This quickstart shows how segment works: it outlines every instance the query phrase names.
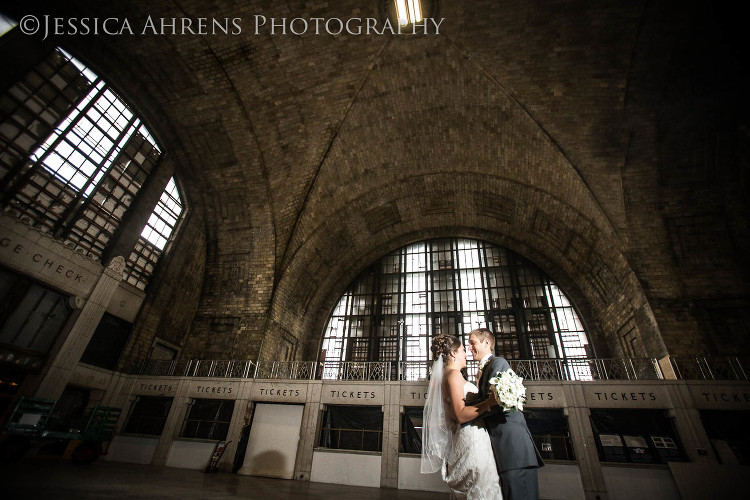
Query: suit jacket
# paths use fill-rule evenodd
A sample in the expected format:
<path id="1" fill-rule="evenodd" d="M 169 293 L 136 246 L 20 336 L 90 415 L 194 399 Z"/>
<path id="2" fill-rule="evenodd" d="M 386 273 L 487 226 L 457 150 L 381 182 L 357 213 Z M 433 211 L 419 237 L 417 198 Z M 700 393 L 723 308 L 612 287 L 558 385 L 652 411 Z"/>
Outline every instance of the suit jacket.
<path id="1" fill-rule="evenodd" d="M 497 406 L 482 416 L 491 439 L 498 472 L 531 467 L 543 467 L 544 461 L 536 448 L 522 412 L 518 411 L 503 412 L 501 407 Z M 509 363 L 502 357 L 491 356 L 484 368 L 478 386 L 480 398 L 489 397 L 489 379 L 495 376 L 499 373 L 510 369 Z"/>

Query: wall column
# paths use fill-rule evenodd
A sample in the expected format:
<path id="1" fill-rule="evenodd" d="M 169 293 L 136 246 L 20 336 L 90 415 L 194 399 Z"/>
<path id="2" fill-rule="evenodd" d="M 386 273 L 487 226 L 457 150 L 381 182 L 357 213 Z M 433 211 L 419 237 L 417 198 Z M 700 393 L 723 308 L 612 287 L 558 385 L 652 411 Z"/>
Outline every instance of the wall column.
<path id="1" fill-rule="evenodd" d="M 190 387 L 190 379 L 182 378 L 178 383 L 174 398 L 163 430 L 152 459 L 151 465 L 166 466 L 169 452 L 174 439 L 179 433 L 187 412 L 190 399 L 187 395 Z"/>
<path id="2" fill-rule="evenodd" d="M 683 383 L 667 385 L 673 409 L 669 410 L 669 416 L 673 418 L 679 438 L 689 461 L 694 463 L 713 464 L 718 464 L 713 448 L 701 420 L 699 411 L 693 407 L 693 402 L 686 385 Z"/>
<path id="3" fill-rule="evenodd" d="M 72 327 L 60 349 L 54 357 L 49 368 L 43 376 L 42 380 L 35 393 L 36 397 L 51 399 L 58 399 L 62 394 L 69 380 L 110 302 L 121 281 L 125 267 L 125 261 L 123 257 L 117 255 L 103 270 L 91 294 L 84 304 L 78 317 Z"/>
<path id="4" fill-rule="evenodd" d="M 320 403 L 322 391 L 322 383 L 308 383 L 307 395 L 302 418 L 302 425 L 300 431 L 300 438 L 295 462 L 294 479 L 309 481 L 311 473 L 314 449 L 318 441 L 319 431 L 319 422 L 322 414 L 325 408 L 324 404 Z"/>
<path id="5" fill-rule="evenodd" d="M 252 414 L 252 407 L 253 403 L 249 398 L 249 392 L 252 382 L 244 384 L 244 388 L 240 392 L 240 397 L 235 400 L 234 409 L 226 439 L 227 445 L 223 455 L 218 465 L 221 472 L 231 472 L 234 465 L 234 461 L 242 435 L 243 428 L 248 424 Z"/>
<path id="6" fill-rule="evenodd" d="M 399 444 L 400 422 L 401 415 L 400 406 L 400 385 L 397 381 L 396 383 L 388 383 L 384 386 L 385 394 L 383 407 L 383 427 L 381 459 L 381 479 L 380 486 L 386 488 L 398 488 L 399 450 Z"/>
<path id="7" fill-rule="evenodd" d="M 568 402 L 567 413 L 568 421 L 572 442 L 579 468 L 586 500 L 607 500 L 608 496 L 594 437 L 590 422 L 590 410 L 586 405 L 585 398 L 580 385 L 569 384 L 564 386 L 566 398 Z"/>

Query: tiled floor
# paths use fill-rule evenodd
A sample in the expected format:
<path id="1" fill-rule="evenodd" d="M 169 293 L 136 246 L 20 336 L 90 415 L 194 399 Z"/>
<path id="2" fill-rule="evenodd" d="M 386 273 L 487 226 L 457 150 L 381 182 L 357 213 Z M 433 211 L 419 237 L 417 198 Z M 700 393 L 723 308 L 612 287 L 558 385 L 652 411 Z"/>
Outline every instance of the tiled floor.
<path id="1" fill-rule="evenodd" d="M 99 461 L 88 465 L 76 465 L 60 459 L 48 459 L 32 458 L 13 463 L 0 463 L 0 496 L 3 500 L 32 499 L 66 500 L 71 499 L 227 499 L 243 498 L 294 499 L 419 500 L 448 498 L 447 494 L 389 489 L 369 488 L 244 476 L 226 473 L 206 474 L 201 471 Z"/>

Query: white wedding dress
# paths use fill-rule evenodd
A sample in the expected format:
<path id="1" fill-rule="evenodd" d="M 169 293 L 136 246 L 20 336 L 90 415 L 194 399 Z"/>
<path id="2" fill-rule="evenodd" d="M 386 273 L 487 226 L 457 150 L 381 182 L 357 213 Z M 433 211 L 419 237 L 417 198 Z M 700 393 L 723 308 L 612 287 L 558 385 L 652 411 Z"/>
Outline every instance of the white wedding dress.
<path id="1" fill-rule="evenodd" d="M 451 450 L 442 465 L 442 476 L 451 489 L 451 499 L 482 500 L 502 500 L 502 495 L 495 460 L 489 436 L 481 418 L 468 425 L 460 426 L 451 419 L 453 429 Z M 464 398 L 469 393 L 478 393 L 477 386 L 467 381 L 464 385 Z M 452 415 L 451 403 L 446 400 L 446 415 Z"/>

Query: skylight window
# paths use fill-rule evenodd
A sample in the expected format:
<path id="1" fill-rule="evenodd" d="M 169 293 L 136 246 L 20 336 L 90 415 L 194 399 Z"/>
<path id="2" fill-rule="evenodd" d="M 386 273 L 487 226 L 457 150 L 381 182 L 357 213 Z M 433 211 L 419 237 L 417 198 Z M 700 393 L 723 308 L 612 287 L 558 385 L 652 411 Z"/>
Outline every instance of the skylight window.
<path id="1" fill-rule="evenodd" d="M 0 13 L 0 37 L 4 35 L 19 24 L 14 20 Z"/>
<path id="2" fill-rule="evenodd" d="M 420 2 L 419 0 L 395 0 L 396 10 L 399 24 L 404 26 L 422 21 L 422 12 Z"/>
<path id="3" fill-rule="evenodd" d="M 89 92 L 62 121 L 45 141 L 31 156 L 31 160 L 38 162 L 62 181 L 86 197 L 90 196 L 104 175 L 136 133 L 150 139 L 150 134 L 119 97 L 100 79 L 89 69 L 65 51 L 58 49 L 81 73 L 93 86 Z M 148 140 L 154 148 L 158 149 L 152 140 Z"/>
<path id="4" fill-rule="evenodd" d="M 10 88 L 0 99 L 0 141 L 5 146 L 0 159 L 0 186 L 3 212 L 55 237 L 80 253 L 100 259 L 112 243 L 114 235 L 150 174 L 157 168 L 162 151 L 137 115 L 104 80 L 66 51 L 57 47 Z M 160 256 L 165 250 L 183 210 L 176 184 L 171 180 L 134 250 L 135 262 L 127 266 L 137 285 L 144 288 Z"/>
<path id="5" fill-rule="evenodd" d="M 182 203 L 173 177 L 169 181 L 159 201 L 142 232 L 141 236 L 160 250 L 164 250 L 165 247 L 183 210 Z"/>
<path id="6" fill-rule="evenodd" d="M 157 262 L 171 240 L 175 229 L 184 212 L 184 206 L 174 179 L 172 177 L 168 183 L 142 232 L 138 241 L 126 264 L 125 275 L 125 280 L 140 289 L 144 290 L 155 270 Z"/>

